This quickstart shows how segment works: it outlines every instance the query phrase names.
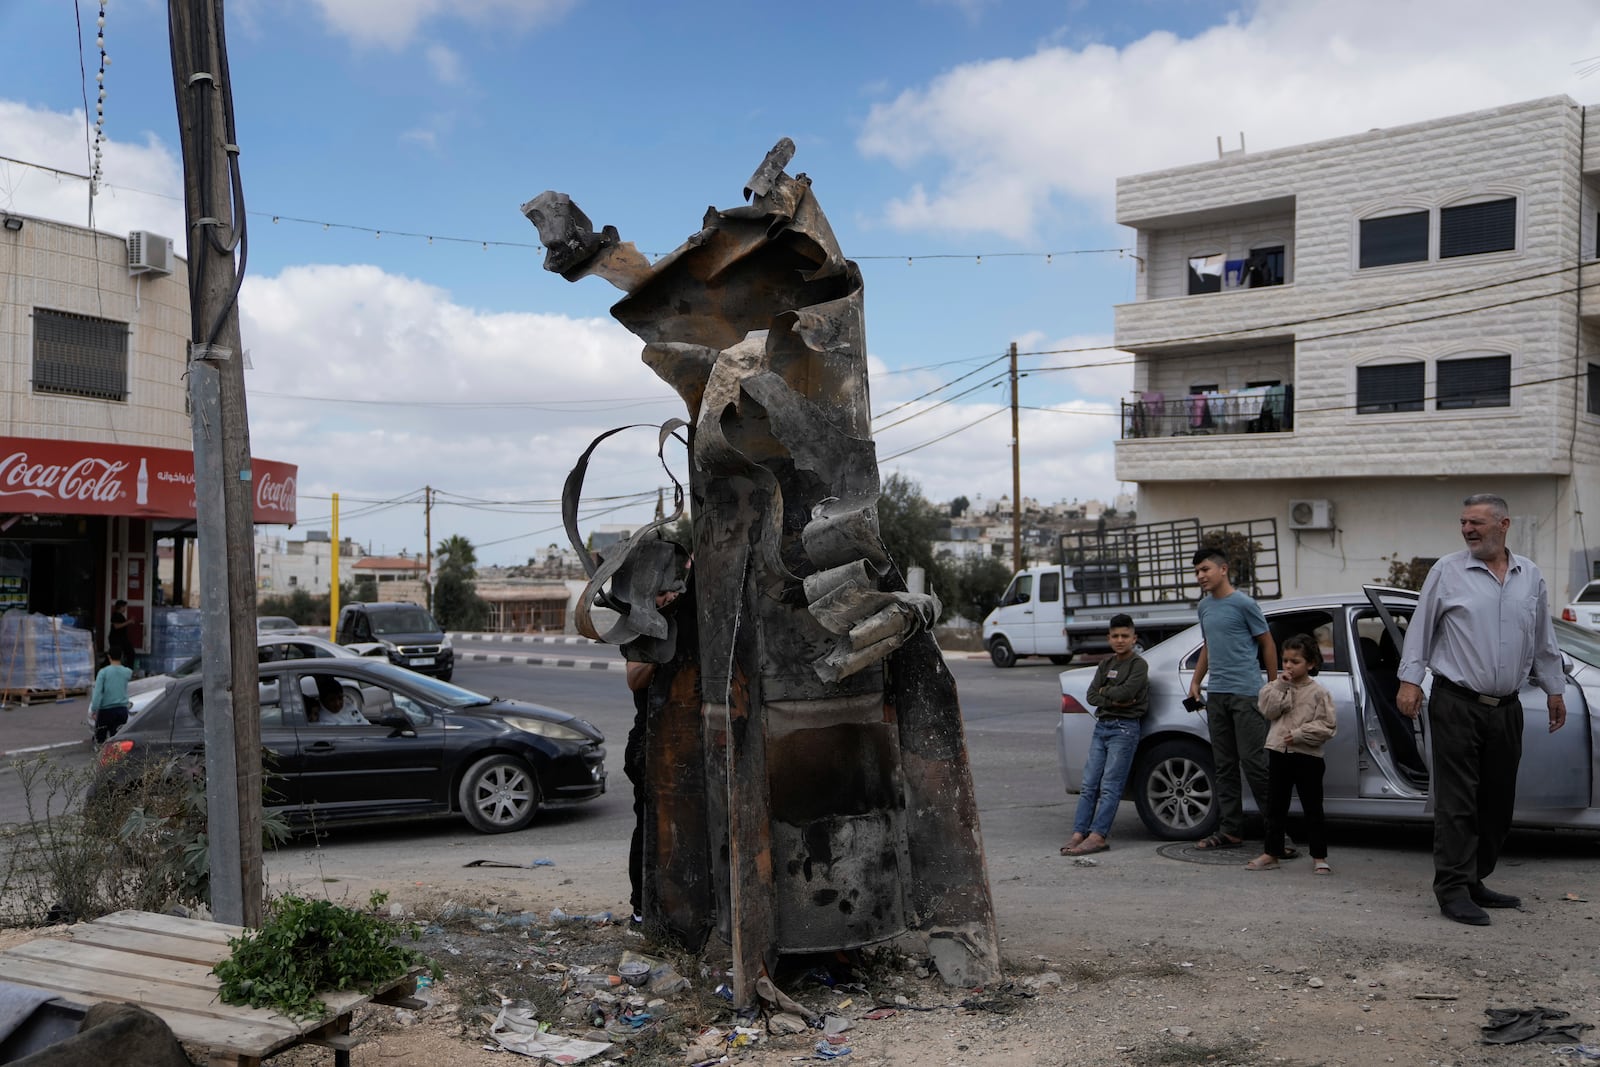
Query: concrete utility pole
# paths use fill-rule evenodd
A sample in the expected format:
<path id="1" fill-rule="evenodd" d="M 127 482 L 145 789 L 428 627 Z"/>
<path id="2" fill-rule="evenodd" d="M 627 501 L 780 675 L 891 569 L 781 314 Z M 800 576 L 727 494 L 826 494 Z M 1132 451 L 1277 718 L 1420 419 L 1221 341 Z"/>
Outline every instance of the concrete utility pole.
<path id="1" fill-rule="evenodd" d="M 432 493 L 431 486 L 425 486 L 425 569 L 424 580 L 426 588 L 426 606 L 431 615 L 433 608 L 434 591 L 433 560 L 433 552 L 431 536 L 431 511 Z"/>
<path id="2" fill-rule="evenodd" d="M 188 370 L 195 458 L 206 747 L 209 858 L 213 916 L 223 922 L 258 927 L 262 918 L 261 798 L 262 782 L 253 575 L 250 570 L 254 497 L 237 306 L 239 274 L 233 256 L 245 254 L 245 223 L 221 0 L 169 0 L 169 38 L 184 168 L 192 340 Z"/>
<path id="3" fill-rule="evenodd" d="M 1012 562 L 1013 570 L 1020 570 L 1024 565 L 1021 553 L 1021 532 L 1022 502 L 1020 484 L 1020 450 L 1017 345 L 1013 341 L 1009 347 L 1009 369 L 1011 398 L 1013 499 L 1012 540 L 1013 557 Z"/>

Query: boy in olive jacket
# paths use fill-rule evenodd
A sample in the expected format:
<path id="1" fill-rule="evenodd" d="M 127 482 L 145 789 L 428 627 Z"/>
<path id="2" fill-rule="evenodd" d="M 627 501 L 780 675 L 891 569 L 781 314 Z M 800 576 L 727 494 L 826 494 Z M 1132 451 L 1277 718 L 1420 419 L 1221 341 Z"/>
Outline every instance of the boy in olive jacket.
<path id="1" fill-rule="evenodd" d="M 1084 856 L 1108 850 L 1107 838 L 1120 803 L 1141 732 L 1141 721 L 1148 710 L 1148 666 L 1134 651 L 1136 634 L 1131 616 L 1121 613 L 1111 618 L 1108 638 L 1113 654 L 1101 662 L 1087 692 L 1087 701 L 1096 708 L 1096 721 L 1091 740 L 1071 839 L 1060 850 L 1063 855 Z"/>

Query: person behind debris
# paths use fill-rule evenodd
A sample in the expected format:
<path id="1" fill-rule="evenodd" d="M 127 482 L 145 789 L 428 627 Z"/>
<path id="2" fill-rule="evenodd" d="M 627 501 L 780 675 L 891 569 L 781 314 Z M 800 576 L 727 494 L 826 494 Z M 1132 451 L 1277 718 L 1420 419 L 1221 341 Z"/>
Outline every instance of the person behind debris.
<path id="1" fill-rule="evenodd" d="M 129 718 L 130 704 L 127 688 L 132 673 L 122 662 L 122 649 L 115 644 L 107 648 L 108 664 L 97 673 L 91 693 L 89 707 L 90 715 L 94 723 L 94 741 L 99 745 L 116 734 Z"/>
<path id="2" fill-rule="evenodd" d="M 1434 893 L 1444 917 L 1476 927 L 1491 924 L 1484 908 L 1516 908 L 1520 898 L 1488 889 L 1482 882 L 1494 871 L 1513 818 L 1525 713 L 1518 691 L 1530 677 L 1547 694 L 1548 730 L 1553 733 L 1566 722 L 1564 669 L 1550 614 L 1545 580 L 1533 560 L 1511 553 L 1505 544 L 1511 521 L 1506 500 L 1493 494 L 1475 494 L 1464 499 L 1459 521 L 1465 549 L 1439 559 L 1428 574 L 1406 634 L 1399 671 L 1398 710 L 1415 720 L 1423 709 L 1421 683 L 1430 668 L 1434 683 L 1429 700 L 1432 759 L 1430 790 L 1434 805 Z"/>
<path id="3" fill-rule="evenodd" d="M 1192 702 L 1199 703 L 1203 680 L 1210 674 L 1211 684 L 1204 700 L 1214 760 L 1216 797 L 1222 818 L 1217 830 L 1196 844 L 1199 849 L 1233 848 L 1242 845 L 1244 826 L 1241 770 L 1259 809 L 1265 812 L 1268 798 L 1268 771 L 1264 745 L 1268 728 L 1257 707 L 1257 696 L 1263 681 L 1261 661 L 1265 661 L 1267 679 L 1278 675 L 1277 649 L 1265 618 L 1256 600 L 1232 586 L 1227 555 L 1216 547 L 1203 547 L 1195 552 L 1191 560 L 1203 596 L 1197 609 L 1205 641 L 1188 691 Z M 1282 859 L 1295 854 L 1286 848 Z"/>
<path id="4" fill-rule="evenodd" d="M 1265 743 L 1269 769 L 1269 791 L 1264 852 L 1245 865 L 1250 871 L 1276 869 L 1285 847 L 1285 827 L 1292 794 L 1298 794 L 1306 818 L 1309 850 L 1315 875 L 1330 875 L 1323 803 L 1323 782 L 1325 767 L 1322 746 L 1334 735 L 1338 724 L 1332 695 L 1312 678 L 1322 660 L 1321 649 L 1314 637 L 1299 633 L 1286 639 L 1282 647 L 1282 665 L 1277 677 L 1262 688 L 1257 696 L 1260 713 L 1272 724 Z"/>
<path id="5" fill-rule="evenodd" d="M 1059 852 L 1071 856 L 1091 855 L 1109 849 L 1107 838 L 1119 806 L 1141 733 L 1141 722 L 1149 707 L 1148 666 L 1135 651 L 1136 634 L 1133 620 L 1128 614 L 1117 614 L 1110 619 L 1108 640 L 1113 654 L 1100 662 L 1087 692 L 1087 701 L 1096 708 L 1096 721 L 1091 739 L 1072 835 Z"/>
<path id="6" fill-rule="evenodd" d="M 623 766 L 624 773 L 633 787 L 633 807 L 635 822 L 630 842 L 628 865 L 630 883 L 631 921 L 637 925 L 643 922 L 642 888 L 646 805 L 649 793 L 646 754 L 650 683 L 654 679 L 658 665 L 652 662 L 628 661 L 625 672 L 626 684 L 632 693 L 635 709 L 635 717 L 626 741 Z M 655 598 L 657 609 L 664 609 L 675 602 L 681 594 L 676 590 L 659 593 Z"/>

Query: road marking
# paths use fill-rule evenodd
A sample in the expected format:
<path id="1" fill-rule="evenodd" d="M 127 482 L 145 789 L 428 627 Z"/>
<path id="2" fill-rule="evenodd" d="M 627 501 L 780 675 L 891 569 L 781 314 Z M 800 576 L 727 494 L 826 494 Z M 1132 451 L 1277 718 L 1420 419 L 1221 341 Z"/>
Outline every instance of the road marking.
<path id="1" fill-rule="evenodd" d="M 591 659 L 560 658 L 551 656 L 523 655 L 511 655 L 499 653 L 467 652 L 457 652 L 457 661 L 486 663 L 509 664 L 599 670 L 626 670 L 627 662 L 621 658 Z"/>
<path id="2" fill-rule="evenodd" d="M 454 632 L 449 635 L 452 640 L 468 640 L 489 643 L 524 643 L 570 645 L 586 645 L 593 646 L 601 644 L 586 637 L 512 633 L 493 633 L 489 632 L 473 633 Z"/>
<path id="3" fill-rule="evenodd" d="M 74 740 L 31 746 L 4 751 L 0 751 L 0 759 L 4 759 L 62 748 L 89 745 L 88 740 Z M 14 769 L 9 766 L 1 769 Z"/>

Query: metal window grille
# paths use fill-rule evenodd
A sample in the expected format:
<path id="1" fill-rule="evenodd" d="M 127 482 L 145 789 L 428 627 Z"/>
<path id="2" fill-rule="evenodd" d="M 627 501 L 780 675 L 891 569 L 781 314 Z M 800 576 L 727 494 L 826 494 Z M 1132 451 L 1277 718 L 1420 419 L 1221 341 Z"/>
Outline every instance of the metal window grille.
<path id="1" fill-rule="evenodd" d="M 1439 361 L 1437 365 L 1437 394 L 1435 406 L 1437 410 L 1447 410 L 1486 407 L 1504 407 L 1510 405 L 1510 357 L 1506 355 Z"/>
<path id="2" fill-rule="evenodd" d="M 1516 245 L 1516 197 L 1443 208 L 1440 212 L 1440 258 L 1480 254 L 1514 249 Z"/>
<path id="3" fill-rule="evenodd" d="M 1426 210 L 1376 218 L 1363 219 L 1360 223 L 1360 253 L 1359 266 L 1363 268 L 1428 260 L 1429 214 Z"/>
<path id="4" fill-rule="evenodd" d="M 1357 367 L 1357 412 L 1363 414 L 1424 410 L 1425 366 L 1420 362 Z"/>
<path id="5" fill-rule="evenodd" d="M 126 323 L 57 311 L 35 308 L 33 312 L 34 336 L 33 384 L 35 391 L 123 401 L 128 398 L 129 328 Z"/>

